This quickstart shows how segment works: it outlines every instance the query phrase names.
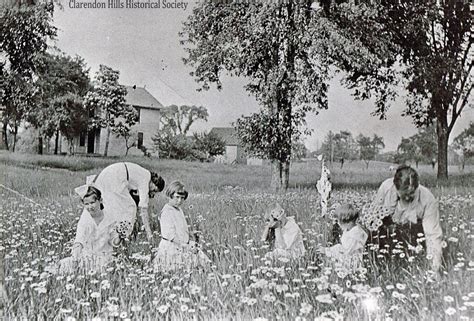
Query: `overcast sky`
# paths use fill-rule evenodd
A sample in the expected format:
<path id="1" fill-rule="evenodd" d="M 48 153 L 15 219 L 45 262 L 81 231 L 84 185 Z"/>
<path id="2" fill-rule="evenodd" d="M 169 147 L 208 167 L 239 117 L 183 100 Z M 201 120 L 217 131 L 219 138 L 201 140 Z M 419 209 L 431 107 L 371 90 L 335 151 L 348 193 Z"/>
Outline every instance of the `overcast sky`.
<path id="1" fill-rule="evenodd" d="M 249 96 L 243 88 L 245 81 L 241 79 L 228 77 L 223 78 L 223 90 L 219 92 L 214 88 L 206 92 L 197 92 L 198 85 L 188 73 L 192 70 L 183 64 L 181 58 L 185 55 L 177 34 L 181 29 L 181 24 L 191 12 L 192 1 L 180 1 L 188 4 L 187 9 L 84 9 L 69 8 L 69 0 L 63 1 L 64 9 L 55 11 L 55 24 L 59 29 L 56 44 L 61 50 L 70 55 L 79 55 L 84 58 L 93 76 L 102 63 L 120 71 L 120 82 L 125 85 L 145 86 L 152 95 L 165 106 L 172 104 L 190 104 L 206 106 L 210 115 L 208 122 L 199 122 L 192 126 L 193 131 L 209 130 L 213 127 L 224 127 L 229 125 L 242 115 L 248 115 L 259 108 L 254 98 Z M 374 108 L 373 103 L 356 101 L 351 97 L 349 92 L 333 81 L 329 93 L 329 109 L 308 117 L 308 127 L 314 130 L 313 135 L 305 140 L 309 150 L 315 150 L 321 143 L 328 131 L 350 130 L 355 136 L 361 133 L 371 136 L 375 133 L 384 137 L 387 150 L 395 150 L 402 136 L 407 137 L 415 133 L 416 129 L 409 118 L 403 118 L 399 115 L 403 109 L 403 104 L 399 102 L 394 104 L 388 114 L 387 120 L 381 121 L 369 114 Z M 465 128 L 474 117 L 474 110 L 466 110 L 455 126 L 451 139 Z M 83 2 L 95 0 L 75 0 Z"/>

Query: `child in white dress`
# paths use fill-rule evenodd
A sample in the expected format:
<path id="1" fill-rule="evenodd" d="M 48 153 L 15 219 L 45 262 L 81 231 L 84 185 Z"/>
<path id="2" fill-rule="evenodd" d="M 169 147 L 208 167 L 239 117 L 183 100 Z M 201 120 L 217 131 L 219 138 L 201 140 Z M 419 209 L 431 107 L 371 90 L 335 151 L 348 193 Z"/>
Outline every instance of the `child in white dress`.
<path id="1" fill-rule="evenodd" d="M 106 265 L 113 260 L 113 252 L 115 247 L 119 246 L 120 242 L 120 238 L 116 228 L 116 222 L 112 220 L 111 216 L 106 214 L 105 210 L 102 204 L 101 192 L 93 186 L 89 185 L 85 185 L 75 189 L 76 193 L 80 194 L 85 210 L 82 214 L 77 226 L 76 237 L 73 244 L 71 257 L 66 258 L 60 261 L 58 265 L 58 272 L 62 274 L 67 273 L 71 273 L 78 269 L 99 271 Z"/>
<path id="2" fill-rule="evenodd" d="M 265 216 L 267 223 L 264 228 L 261 240 L 264 242 L 268 242 L 273 250 L 265 255 L 266 257 L 272 259 L 296 259 L 305 255 L 305 248 L 303 242 L 303 235 L 301 230 L 293 217 L 287 217 L 283 208 L 277 203 Z"/>
<path id="3" fill-rule="evenodd" d="M 352 204 L 342 204 L 336 209 L 335 214 L 337 220 L 343 232 L 340 243 L 333 246 L 320 249 L 320 252 L 322 252 L 334 262 L 336 266 L 336 270 L 340 276 L 345 276 L 353 272 L 363 266 L 363 255 L 364 247 L 368 237 L 368 234 L 362 226 L 356 223 L 359 216 L 359 212 Z"/>
<path id="4" fill-rule="evenodd" d="M 210 259 L 199 249 L 198 244 L 190 239 L 188 226 L 183 212 L 181 206 L 187 198 L 188 194 L 182 183 L 178 181 L 174 181 L 168 187 L 165 193 L 169 200 L 162 209 L 160 217 L 161 236 L 161 240 L 153 262 L 155 271 L 167 271 L 179 269 L 191 269 L 197 266 L 206 266 L 210 264 Z"/>

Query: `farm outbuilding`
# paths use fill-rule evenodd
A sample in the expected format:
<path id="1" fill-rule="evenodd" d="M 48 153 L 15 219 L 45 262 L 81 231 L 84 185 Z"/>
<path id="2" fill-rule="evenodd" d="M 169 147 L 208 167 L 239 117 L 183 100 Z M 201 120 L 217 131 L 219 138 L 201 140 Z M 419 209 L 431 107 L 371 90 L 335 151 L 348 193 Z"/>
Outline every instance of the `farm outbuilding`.
<path id="1" fill-rule="evenodd" d="M 225 144 L 225 152 L 223 156 L 223 162 L 230 164 L 246 164 L 246 159 L 243 147 L 238 137 L 237 132 L 234 128 L 230 127 L 213 127 L 210 132 L 215 134 L 223 140 Z"/>

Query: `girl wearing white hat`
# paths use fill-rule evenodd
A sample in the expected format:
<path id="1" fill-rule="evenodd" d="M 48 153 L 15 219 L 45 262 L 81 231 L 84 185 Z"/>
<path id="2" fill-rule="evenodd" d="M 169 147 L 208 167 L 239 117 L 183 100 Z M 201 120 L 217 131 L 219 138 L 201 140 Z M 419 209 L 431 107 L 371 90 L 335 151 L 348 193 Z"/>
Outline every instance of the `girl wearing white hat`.
<path id="1" fill-rule="evenodd" d="M 77 269 L 93 270 L 98 271 L 113 260 L 113 252 L 115 247 L 119 246 L 120 242 L 120 238 L 116 228 L 116 223 L 111 216 L 106 214 L 102 201 L 101 192 L 90 182 L 92 177 L 88 177 L 88 184 L 79 187 L 75 189 L 76 193 L 80 196 L 86 210 L 82 214 L 77 226 L 76 235 L 72 248 L 71 256 L 60 261 L 58 267 L 61 274 L 74 272 Z"/>
<path id="2" fill-rule="evenodd" d="M 287 217 L 283 208 L 277 203 L 265 216 L 267 224 L 265 225 L 262 237 L 262 242 L 269 242 L 273 250 L 266 255 L 267 258 L 278 259 L 282 258 L 285 259 L 296 259 L 305 255 L 305 248 L 303 242 L 303 235 L 301 230 L 293 217 Z"/>

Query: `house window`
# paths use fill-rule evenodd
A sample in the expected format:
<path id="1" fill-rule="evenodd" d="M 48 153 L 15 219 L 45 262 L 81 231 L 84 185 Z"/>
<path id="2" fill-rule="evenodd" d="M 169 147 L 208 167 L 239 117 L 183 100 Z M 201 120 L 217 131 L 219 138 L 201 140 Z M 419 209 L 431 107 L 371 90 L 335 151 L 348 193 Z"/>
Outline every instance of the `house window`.
<path id="1" fill-rule="evenodd" d="M 79 145 L 80 147 L 84 147 L 85 145 L 86 138 L 86 134 L 87 133 L 84 132 L 80 133 L 79 141 Z"/>
<path id="2" fill-rule="evenodd" d="M 143 132 L 138 132 L 138 139 L 137 148 L 139 148 L 139 149 L 143 147 Z"/>

